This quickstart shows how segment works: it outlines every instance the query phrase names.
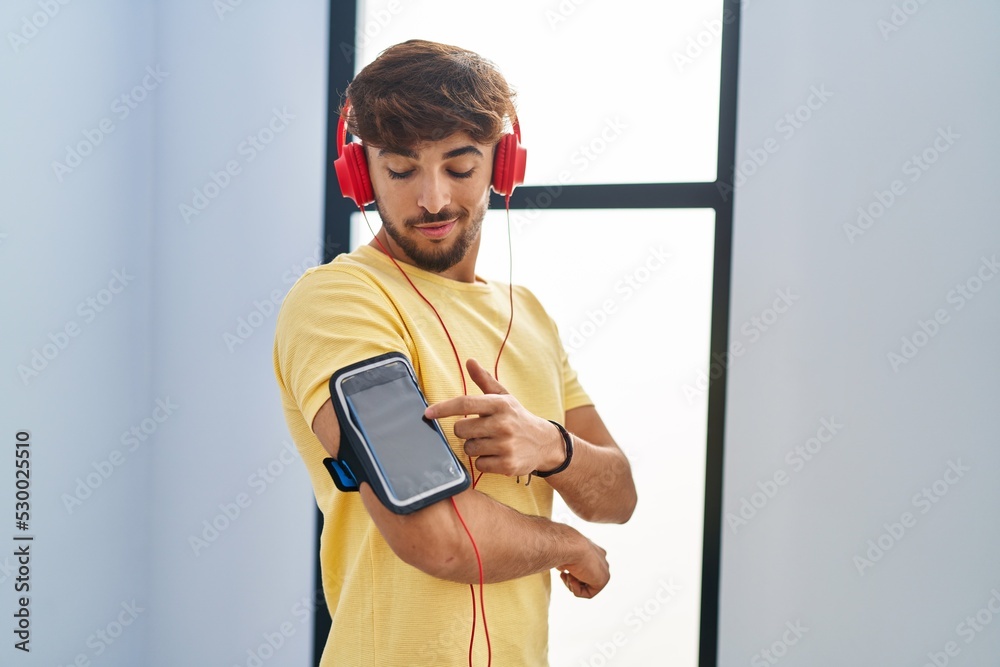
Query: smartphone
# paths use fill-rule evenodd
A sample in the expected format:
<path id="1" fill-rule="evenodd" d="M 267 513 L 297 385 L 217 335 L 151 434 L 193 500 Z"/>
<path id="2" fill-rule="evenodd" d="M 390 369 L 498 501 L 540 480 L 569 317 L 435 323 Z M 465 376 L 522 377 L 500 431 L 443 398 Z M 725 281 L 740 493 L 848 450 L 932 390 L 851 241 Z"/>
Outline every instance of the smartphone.
<path id="1" fill-rule="evenodd" d="M 352 449 L 339 457 L 342 467 L 359 482 L 367 480 L 384 505 L 396 513 L 408 513 L 468 488 L 470 481 L 468 474 L 451 449 L 438 423 L 423 416 L 427 403 L 416 381 L 415 374 L 408 359 L 400 353 L 390 353 L 341 369 L 330 379 L 331 391 L 341 424 L 342 450 L 346 443 Z"/>

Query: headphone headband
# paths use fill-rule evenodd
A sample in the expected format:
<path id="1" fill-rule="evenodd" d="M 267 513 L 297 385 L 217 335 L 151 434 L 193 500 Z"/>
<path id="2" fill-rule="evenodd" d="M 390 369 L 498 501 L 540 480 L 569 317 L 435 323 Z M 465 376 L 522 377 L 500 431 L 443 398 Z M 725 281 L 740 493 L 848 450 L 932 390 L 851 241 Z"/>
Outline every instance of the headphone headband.
<path id="1" fill-rule="evenodd" d="M 343 147 L 346 141 L 346 124 L 345 119 L 351 107 L 349 98 L 345 103 L 343 110 L 339 116 L 338 120 L 337 135 L 338 139 L 337 144 L 337 153 L 339 159 L 343 154 Z"/>

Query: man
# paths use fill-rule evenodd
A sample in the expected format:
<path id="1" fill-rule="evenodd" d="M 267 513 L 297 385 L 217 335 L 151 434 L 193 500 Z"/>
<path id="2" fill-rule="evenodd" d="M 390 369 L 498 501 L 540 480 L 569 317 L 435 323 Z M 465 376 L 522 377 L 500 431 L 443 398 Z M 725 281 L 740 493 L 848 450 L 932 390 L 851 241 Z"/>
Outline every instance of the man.
<path id="1" fill-rule="evenodd" d="M 339 452 L 340 430 L 327 384 L 333 372 L 350 364 L 395 350 L 410 358 L 430 407 L 424 415 L 438 419 L 460 461 L 475 461 L 471 474 L 479 483 L 453 498 L 480 552 L 485 582 L 483 603 L 493 658 L 498 666 L 547 665 L 549 569 L 560 568 L 563 582 L 575 596 L 589 598 L 600 592 L 610 577 L 604 550 L 567 525 L 550 521 L 553 490 L 559 493 L 573 511 L 588 521 L 627 522 L 637 497 L 629 465 L 572 371 L 552 320 L 528 289 L 513 288 L 515 319 L 498 364 L 500 381 L 483 366 L 495 363 L 511 315 L 507 285 L 482 279 L 474 273 L 487 206 L 495 146 L 514 113 L 510 87 L 493 65 L 474 53 L 450 46 L 414 40 L 389 48 L 359 74 L 348 88 L 347 128 L 363 141 L 369 176 L 382 222 L 376 241 L 307 272 L 288 293 L 278 318 L 274 362 L 288 426 L 308 469 L 325 522 L 320 544 L 324 592 L 334 621 L 321 664 L 373 667 L 467 665 L 473 620 L 469 585 L 480 582 L 476 554 L 450 501 L 442 501 L 407 515 L 396 515 L 383 506 L 366 483 L 358 494 L 338 492 L 321 460 Z M 474 637 L 475 665 L 487 663 L 487 638 L 480 613 Z M 560 428 L 548 420 L 564 424 L 574 450 L 568 466 L 547 478 L 531 477 L 530 472 L 559 470 L 569 453 Z M 456 349 L 453 353 L 447 334 L 417 289 L 439 312 Z M 455 357 L 465 360 L 468 395 L 463 395 L 463 369 Z"/>

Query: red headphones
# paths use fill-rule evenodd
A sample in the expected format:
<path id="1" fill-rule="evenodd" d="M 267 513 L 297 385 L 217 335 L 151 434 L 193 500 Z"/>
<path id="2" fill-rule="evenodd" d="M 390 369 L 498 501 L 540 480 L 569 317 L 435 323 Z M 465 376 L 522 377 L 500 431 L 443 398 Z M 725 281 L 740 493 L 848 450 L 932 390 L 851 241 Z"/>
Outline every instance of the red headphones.
<path id="1" fill-rule="evenodd" d="M 352 199 L 359 207 L 372 203 L 375 197 L 369 174 L 365 152 L 362 143 L 346 142 L 346 128 L 345 119 L 351 103 L 347 101 L 338 123 L 338 156 L 334 162 L 336 176 L 344 197 Z M 504 134 L 496 145 L 491 184 L 494 191 L 508 199 L 516 186 L 523 183 L 526 163 L 526 150 L 520 143 L 521 138 L 519 124 L 515 119 L 513 126 L 513 133 Z"/>

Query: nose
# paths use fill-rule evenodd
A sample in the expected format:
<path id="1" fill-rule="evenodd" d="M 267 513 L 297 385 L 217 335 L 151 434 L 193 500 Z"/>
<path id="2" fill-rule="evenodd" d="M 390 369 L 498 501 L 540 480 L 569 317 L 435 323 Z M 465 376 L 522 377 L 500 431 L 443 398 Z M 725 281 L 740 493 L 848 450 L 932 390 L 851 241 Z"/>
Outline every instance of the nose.
<path id="1" fill-rule="evenodd" d="M 450 204 L 450 187 L 446 180 L 440 175 L 436 174 L 428 174 L 422 180 L 420 186 L 420 191 L 417 204 L 432 214 L 436 214 Z"/>

